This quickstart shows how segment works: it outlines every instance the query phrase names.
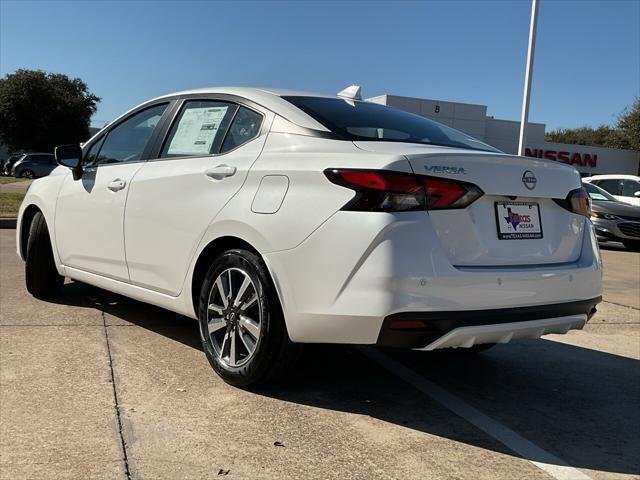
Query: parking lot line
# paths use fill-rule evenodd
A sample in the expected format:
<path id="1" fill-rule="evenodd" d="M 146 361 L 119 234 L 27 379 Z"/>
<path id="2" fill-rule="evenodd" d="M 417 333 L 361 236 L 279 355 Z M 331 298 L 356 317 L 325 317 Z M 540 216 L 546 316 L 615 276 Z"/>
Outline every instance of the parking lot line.
<path id="1" fill-rule="evenodd" d="M 369 347 L 357 347 L 358 351 L 366 357 L 428 396 L 446 408 L 475 426 L 519 455 L 558 480 L 594 480 L 589 476 L 569 465 L 561 459 L 541 448 L 499 422 L 481 412 L 458 397 L 452 394 L 426 378 L 380 351 Z"/>

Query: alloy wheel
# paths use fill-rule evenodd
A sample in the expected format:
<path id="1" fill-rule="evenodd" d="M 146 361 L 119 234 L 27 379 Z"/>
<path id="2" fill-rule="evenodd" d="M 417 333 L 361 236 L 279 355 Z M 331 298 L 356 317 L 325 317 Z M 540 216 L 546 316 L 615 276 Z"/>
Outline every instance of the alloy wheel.
<path id="1" fill-rule="evenodd" d="M 262 307 L 258 299 L 258 292 L 254 283 L 247 272 L 239 268 L 228 268 L 219 274 L 212 286 L 208 301 L 207 316 L 208 336 L 214 351 L 221 363 L 230 367 L 238 367 L 247 363 L 256 351 L 260 337 L 263 316 Z"/>

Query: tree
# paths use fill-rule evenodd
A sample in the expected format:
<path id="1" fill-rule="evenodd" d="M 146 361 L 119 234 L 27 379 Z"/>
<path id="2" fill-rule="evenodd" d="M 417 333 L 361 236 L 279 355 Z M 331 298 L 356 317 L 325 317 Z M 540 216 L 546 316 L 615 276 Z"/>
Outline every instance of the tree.
<path id="1" fill-rule="evenodd" d="M 560 129 L 546 133 L 545 138 L 548 142 L 564 143 L 582 145 L 609 146 L 612 142 L 612 140 L 617 134 L 616 130 L 606 125 L 602 125 L 596 128 L 585 126 L 572 129 Z"/>
<path id="2" fill-rule="evenodd" d="M 560 129 L 553 131 L 547 132 L 545 136 L 546 141 L 552 142 L 584 145 L 588 145 L 637 150 L 640 150 L 640 98 L 636 98 L 631 107 L 625 108 L 618 118 L 615 126 L 601 125 L 595 128 L 587 126 L 571 129 Z"/>
<path id="3" fill-rule="evenodd" d="M 87 85 L 80 78 L 70 78 L 66 75 L 35 70 L 20 69 L 0 79 L 0 140 L 12 151 L 31 151 L 52 152 L 57 145 L 82 142 L 89 138 L 89 126 L 91 117 L 95 112 L 100 98 L 89 92 Z"/>
<path id="4" fill-rule="evenodd" d="M 621 148 L 626 148 L 634 150 L 640 150 L 640 97 L 637 96 L 631 107 L 624 110 L 619 117 L 616 125 L 622 139 L 622 144 Z"/>

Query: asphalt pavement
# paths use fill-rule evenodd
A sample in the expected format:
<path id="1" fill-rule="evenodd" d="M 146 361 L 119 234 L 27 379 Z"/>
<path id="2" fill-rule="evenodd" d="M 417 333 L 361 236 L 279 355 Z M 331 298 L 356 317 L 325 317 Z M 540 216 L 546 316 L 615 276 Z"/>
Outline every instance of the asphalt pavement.
<path id="1" fill-rule="evenodd" d="M 225 385 L 211 370 L 201 350 L 196 321 L 83 284 L 68 282 L 57 300 L 45 303 L 29 296 L 24 288 L 23 265 L 15 253 L 14 230 L 0 230 L 0 479 L 83 479 L 90 478 L 123 479 L 299 478 L 384 479 L 603 479 L 640 478 L 640 254 L 617 249 L 603 250 L 605 301 L 585 330 L 498 346 L 478 356 L 447 352 L 403 352 L 341 346 L 308 346 L 288 382 L 249 392 Z"/>

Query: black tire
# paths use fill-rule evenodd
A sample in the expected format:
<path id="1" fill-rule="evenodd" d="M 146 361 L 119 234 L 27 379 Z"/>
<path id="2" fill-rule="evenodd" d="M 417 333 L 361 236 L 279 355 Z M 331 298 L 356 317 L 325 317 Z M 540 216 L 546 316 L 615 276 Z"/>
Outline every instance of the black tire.
<path id="1" fill-rule="evenodd" d="M 640 251 L 640 241 L 624 241 L 623 243 L 625 247 L 629 250 L 636 252 Z"/>
<path id="2" fill-rule="evenodd" d="M 64 280 L 58 273 L 55 265 L 50 238 L 45 218 L 41 212 L 37 212 L 32 219 L 30 226 L 26 250 L 25 274 L 26 288 L 34 297 L 43 299 L 52 297 L 57 293 Z"/>
<path id="3" fill-rule="evenodd" d="M 35 174 L 32 170 L 28 169 L 24 169 L 26 170 L 21 171 L 19 175 L 20 178 L 27 178 L 31 179 L 35 178 Z"/>
<path id="4" fill-rule="evenodd" d="M 227 383 L 240 387 L 247 387 L 270 382 L 282 377 L 294 364 L 300 350 L 300 345 L 292 343 L 288 335 L 281 306 L 268 270 L 259 256 L 247 250 L 238 249 L 225 251 L 214 260 L 207 273 L 200 292 L 198 312 L 201 338 L 205 354 L 214 371 Z M 209 310 L 210 301 L 222 307 L 224 302 L 220 295 L 220 286 L 224 289 L 224 277 L 229 278 L 232 274 L 241 278 L 247 277 L 252 281 L 241 305 L 249 304 L 248 299 L 255 293 L 257 298 L 247 310 L 237 311 L 242 306 L 234 307 L 230 301 L 224 310 Z M 240 343 L 239 334 L 250 340 L 249 331 L 242 324 L 241 313 L 258 318 L 260 326 L 253 352 L 250 353 L 246 343 Z M 232 337 L 241 351 L 236 357 L 240 360 L 233 362 L 230 350 L 225 361 L 225 340 Z M 218 316 L 226 320 L 215 322 L 220 329 L 213 334 L 209 334 L 209 318 Z M 216 280 L 220 277 L 221 285 L 216 285 Z M 239 289 L 236 284 L 231 290 L 235 288 L 237 293 Z M 240 282 L 232 279 L 231 284 Z"/>

